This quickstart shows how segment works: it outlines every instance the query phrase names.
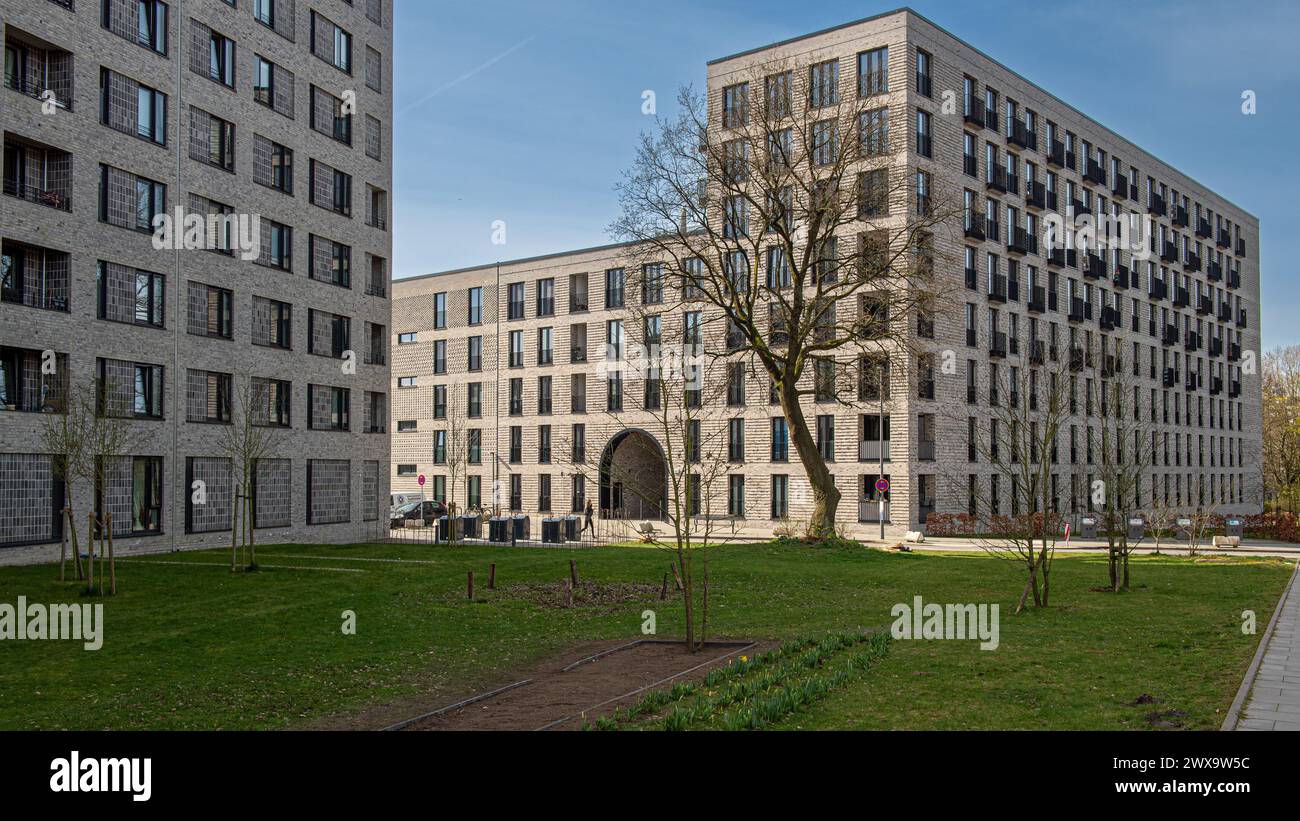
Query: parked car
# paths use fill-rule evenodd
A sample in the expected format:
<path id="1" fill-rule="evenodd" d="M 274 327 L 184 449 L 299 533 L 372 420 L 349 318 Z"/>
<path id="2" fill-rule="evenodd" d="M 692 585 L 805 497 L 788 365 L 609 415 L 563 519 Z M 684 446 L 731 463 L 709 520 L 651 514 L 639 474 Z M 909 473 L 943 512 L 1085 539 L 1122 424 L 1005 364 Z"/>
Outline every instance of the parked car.
<path id="1" fill-rule="evenodd" d="M 399 507 L 403 506 L 421 499 L 421 493 L 401 492 L 394 492 L 390 494 L 390 511 L 394 511 Z"/>
<path id="2" fill-rule="evenodd" d="M 406 527 L 406 521 L 422 521 L 423 526 L 432 526 L 441 517 L 447 514 L 446 506 L 435 500 L 426 500 L 410 502 L 395 509 L 390 516 L 390 528 L 401 528 Z"/>

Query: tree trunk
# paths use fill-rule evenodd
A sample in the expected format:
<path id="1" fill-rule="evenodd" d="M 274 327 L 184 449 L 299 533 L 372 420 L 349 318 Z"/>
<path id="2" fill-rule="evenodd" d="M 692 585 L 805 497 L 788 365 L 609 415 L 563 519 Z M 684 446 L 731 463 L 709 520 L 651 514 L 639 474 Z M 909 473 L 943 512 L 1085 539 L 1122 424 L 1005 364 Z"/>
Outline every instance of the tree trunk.
<path id="1" fill-rule="evenodd" d="M 63 520 L 63 527 L 61 527 L 61 544 L 59 582 L 64 582 L 66 579 L 66 560 L 68 533 L 66 527 L 68 515 L 66 506 L 62 512 Z"/>
<path id="2" fill-rule="evenodd" d="M 71 534 L 71 544 L 76 571 L 76 579 L 81 581 L 84 577 L 84 573 L 80 555 L 78 538 L 75 526 L 76 518 L 70 503 L 66 509 L 68 527 Z"/>
<path id="3" fill-rule="evenodd" d="M 808 427 L 800 404 L 798 390 L 791 379 L 784 382 L 780 395 L 782 408 L 793 444 L 807 475 L 813 494 L 813 509 L 809 525 L 809 536 L 816 539 L 824 539 L 835 534 L 835 519 L 841 495 L 835 485 L 834 478 L 827 466 Z"/>
<path id="4" fill-rule="evenodd" d="M 684 594 L 686 641 L 688 652 L 694 653 L 696 649 L 695 644 L 693 586 L 686 551 L 679 545 L 678 550 L 678 563 L 680 567 L 681 582 Z"/>
<path id="5" fill-rule="evenodd" d="M 115 559 L 113 547 L 112 522 L 112 516 L 110 512 L 107 516 L 105 531 L 107 540 L 107 551 L 109 570 L 109 591 L 110 595 L 116 595 Z"/>
<path id="6" fill-rule="evenodd" d="M 88 531 L 87 535 L 88 547 L 87 570 L 87 595 L 94 595 L 94 567 L 95 547 L 94 543 L 95 531 L 95 517 L 93 512 L 88 512 Z"/>
<path id="7" fill-rule="evenodd" d="M 238 538 L 239 530 L 237 526 L 238 512 L 237 506 L 232 506 L 231 548 L 231 565 L 230 569 L 232 573 L 237 572 Z M 239 493 L 236 489 L 236 499 Z"/>

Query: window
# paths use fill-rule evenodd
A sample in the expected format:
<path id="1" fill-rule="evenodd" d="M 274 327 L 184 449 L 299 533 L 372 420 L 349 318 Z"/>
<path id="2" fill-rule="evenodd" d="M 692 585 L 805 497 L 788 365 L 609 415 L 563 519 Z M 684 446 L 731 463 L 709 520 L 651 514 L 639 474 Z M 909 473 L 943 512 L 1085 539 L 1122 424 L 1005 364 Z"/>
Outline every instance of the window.
<path id="1" fill-rule="evenodd" d="M 446 293 L 434 293 L 433 302 L 433 326 L 435 330 L 445 329 L 447 325 L 446 313 L 447 297 Z"/>
<path id="2" fill-rule="evenodd" d="M 859 130 L 860 152 L 863 157 L 881 156 L 889 153 L 889 108 L 880 108 L 864 112 L 860 115 Z"/>
<path id="3" fill-rule="evenodd" d="M 724 128 L 733 128 L 746 124 L 748 116 L 748 83 L 736 84 L 723 89 L 723 110 L 722 115 Z"/>
<path id="4" fill-rule="evenodd" d="M 470 418 L 480 418 L 482 415 L 482 382 L 473 382 L 467 384 L 467 416 Z"/>
<path id="5" fill-rule="evenodd" d="M 643 267 L 643 274 L 642 297 L 643 304 L 659 304 L 663 303 L 664 292 L 663 266 L 659 264 L 648 264 Z"/>
<path id="6" fill-rule="evenodd" d="M 198 423 L 227 423 L 231 421 L 231 374 L 194 370 L 188 370 L 187 375 L 187 422 Z"/>
<path id="7" fill-rule="evenodd" d="M 523 439 L 521 426 L 511 426 L 509 429 L 509 444 L 508 461 L 512 464 L 518 464 L 522 462 Z"/>
<path id="8" fill-rule="evenodd" d="M 742 519 L 745 514 L 745 475 L 728 475 L 728 515 Z"/>
<path id="9" fill-rule="evenodd" d="M 346 431 L 350 429 L 350 389 L 318 385 L 308 385 L 308 428 L 314 430 L 323 430 Z"/>
<path id="10" fill-rule="evenodd" d="M 823 166 L 833 163 L 838 157 L 838 138 L 837 125 L 834 120 L 824 120 L 812 124 L 811 129 L 809 152 L 811 161 L 814 165 Z"/>
<path id="11" fill-rule="evenodd" d="M 547 278 L 537 281 L 536 298 L 536 316 L 550 316 L 555 314 L 554 279 Z"/>
<path id="12" fill-rule="evenodd" d="M 98 318 L 108 320 L 164 328 L 165 304 L 165 279 L 162 275 L 99 261 L 97 267 Z"/>
<path id="13" fill-rule="evenodd" d="M 348 105 L 341 99 L 312 84 L 310 92 L 310 127 L 318 132 L 349 146 L 352 144 L 352 114 Z"/>
<path id="14" fill-rule="evenodd" d="M 932 97 L 932 58 L 929 53 L 917 48 L 916 57 L 916 77 L 917 93 L 926 97 Z"/>
<path id="15" fill-rule="evenodd" d="M 400 376 L 398 379 L 398 388 L 414 388 L 418 386 L 418 377 L 414 376 Z"/>
<path id="16" fill-rule="evenodd" d="M 468 305 L 467 324 L 472 326 L 482 324 L 483 318 L 483 291 L 482 287 L 469 288 L 468 297 Z"/>
<path id="17" fill-rule="evenodd" d="M 742 417 L 728 420 L 728 460 L 732 462 L 743 462 L 745 458 L 745 444 L 744 439 L 745 421 Z"/>
<path id="18" fill-rule="evenodd" d="M 349 217 L 352 209 L 352 179 L 350 175 L 311 158 L 309 162 L 309 201 L 313 204 Z"/>
<path id="19" fill-rule="evenodd" d="M 203 48 L 192 48 L 190 63 L 192 71 L 207 76 L 214 81 L 233 89 L 235 85 L 235 44 L 233 40 L 209 28 L 196 20 L 191 19 L 191 42 L 197 45 L 201 44 Z"/>
<path id="20" fill-rule="evenodd" d="M 623 375 L 621 371 L 612 371 L 607 378 L 607 411 L 614 412 L 622 411 L 623 405 Z"/>
<path id="21" fill-rule="evenodd" d="M 122 132 L 133 134 L 160 145 L 166 145 L 167 95 L 115 72 L 101 68 L 100 75 L 101 110 L 100 115 L 101 123 Z"/>
<path id="22" fill-rule="evenodd" d="M 313 354 L 341 359 L 350 348 L 350 318 L 322 311 L 308 309 L 308 351 Z"/>
<path id="23" fill-rule="evenodd" d="M 524 283 L 511 283 L 508 287 L 508 320 L 514 320 L 523 319 L 525 314 L 525 287 Z"/>
<path id="24" fill-rule="evenodd" d="M 538 377 L 538 415 L 550 415 L 552 411 L 552 377 L 550 375 Z"/>
<path id="25" fill-rule="evenodd" d="M 311 49 L 313 54 L 347 73 L 351 74 L 352 62 L 352 35 L 323 16 L 313 10 L 311 14 Z"/>
<path id="26" fill-rule="evenodd" d="M 810 108 L 821 108 L 838 103 L 838 80 L 839 64 L 837 60 L 831 60 L 812 65 L 809 70 L 808 102 Z"/>
<path id="27" fill-rule="evenodd" d="M 468 463 L 477 465 L 482 463 L 482 429 L 471 429 L 467 431 L 467 443 L 466 450 Z"/>
<path id="28" fill-rule="evenodd" d="M 161 54 L 167 54 L 168 5 L 161 0 L 104 0 L 101 7 L 101 23 L 104 28 L 116 34 Z M 72 2 L 62 3 L 71 9 Z"/>
<path id="29" fill-rule="evenodd" d="M 569 313 L 587 312 L 588 308 L 588 275 L 584 273 L 570 275 L 569 282 Z"/>
<path id="30" fill-rule="evenodd" d="M 788 432 L 787 420 L 783 417 L 772 417 L 771 422 L 771 438 L 770 459 L 774 462 L 788 462 L 789 451 Z"/>
<path id="31" fill-rule="evenodd" d="M 436 465 L 445 465 L 447 462 L 447 430 L 434 430 L 433 449 L 433 463 Z M 435 491 L 435 499 L 437 495 Z"/>
<path id="32" fill-rule="evenodd" d="M 572 426 L 571 444 L 572 450 L 571 458 L 573 462 L 577 464 L 585 463 L 585 423 L 577 423 Z"/>
<path id="33" fill-rule="evenodd" d="M 292 307 L 287 303 L 255 296 L 252 301 L 253 316 L 252 329 L 252 342 L 256 345 L 279 348 L 286 350 L 291 349 Z"/>
<path id="34" fill-rule="evenodd" d="M 772 475 L 771 480 L 771 503 L 770 507 L 772 519 L 786 519 L 789 514 L 789 475 Z"/>
<path id="35" fill-rule="evenodd" d="M 162 533 L 162 457 L 151 456 L 109 457 L 129 468 L 129 475 L 115 470 L 107 471 L 108 475 L 96 479 L 95 500 L 97 517 L 103 517 L 107 512 L 105 505 L 118 501 L 124 495 L 130 508 L 129 524 L 115 522 L 112 529 L 115 535 L 140 535 Z M 105 482 L 112 483 L 107 488 Z"/>
<path id="36" fill-rule="evenodd" d="M 397 433 L 414 432 L 418 431 L 418 424 L 416 420 L 398 420 L 396 427 Z"/>
<path id="37" fill-rule="evenodd" d="M 432 414 L 434 419 L 445 419 L 447 415 L 447 385 L 435 385 L 433 391 L 433 403 Z"/>
<path id="38" fill-rule="evenodd" d="M 553 329 L 548 327 L 538 329 L 537 336 L 537 361 L 538 365 L 548 365 L 552 364 L 554 359 L 553 346 Z"/>
<path id="39" fill-rule="evenodd" d="M 99 358 L 97 362 L 98 376 L 98 402 L 100 414 L 109 417 L 163 419 L 164 371 L 163 366 Z"/>
<path id="40" fill-rule="evenodd" d="M 514 330 L 509 332 L 508 366 L 511 368 L 522 368 L 524 364 L 523 339 L 523 330 Z"/>
<path id="41" fill-rule="evenodd" d="M 351 254 L 351 247 L 313 234 L 309 234 L 308 257 L 310 263 L 309 274 L 312 279 L 327 282 L 345 288 L 350 288 Z"/>
<path id="42" fill-rule="evenodd" d="M 195 107 L 190 106 L 190 127 L 189 156 L 198 161 L 228 171 L 234 171 L 235 155 L 235 127 L 233 123 Z"/>
<path id="43" fill-rule="evenodd" d="M 523 416 L 523 379 L 517 377 L 509 380 L 508 387 L 508 413 L 512 416 Z"/>
<path id="44" fill-rule="evenodd" d="M 153 221 L 156 216 L 166 212 L 166 185 L 102 164 L 99 195 L 99 218 L 102 222 L 146 233 L 154 233 Z"/>
<path id="45" fill-rule="evenodd" d="M 253 85 L 255 101 L 289 118 L 294 118 L 294 74 L 260 55 L 256 55 L 254 63 L 254 76 Z"/>
<path id="46" fill-rule="evenodd" d="M 916 121 L 917 152 L 927 158 L 932 156 L 931 117 L 930 113 L 923 110 L 918 110 Z"/>
<path id="47" fill-rule="evenodd" d="M 538 478 L 538 512 L 551 512 L 551 474 L 540 474 Z"/>
<path id="48" fill-rule="evenodd" d="M 467 351 L 468 349 L 468 356 L 467 369 L 472 372 L 476 372 L 482 370 L 482 352 L 483 340 L 482 336 L 473 336 L 468 338 Z"/>
<path id="49" fill-rule="evenodd" d="M 585 323 L 570 324 L 570 363 L 582 363 L 587 361 L 587 327 Z"/>
<path id="50" fill-rule="evenodd" d="M 292 264 L 293 229 L 289 226 L 264 218 L 262 228 L 263 238 L 257 262 L 264 265 L 286 271 L 291 271 Z"/>
<path id="51" fill-rule="evenodd" d="M 259 135 L 253 135 L 253 181 L 259 184 L 287 194 L 293 194 L 293 151 L 287 147 Z"/>
<path id="52" fill-rule="evenodd" d="M 188 304 L 188 333 L 201 336 L 231 339 L 233 335 L 232 323 L 233 303 L 233 292 L 227 289 L 214 287 L 191 281 L 189 285 Z"/>
<path id="53" fill-rule="evenodd" d="M 822 458 L 827 461 L 835 461 L 835 420 L 833 415 L 818 415 L 816 419 L 817 445 Z"/>
<path id="54" fill-rule="evenodd" d="M 417 475 L 418 470 L 417 465 L 413 464 L 398 464 L 396 475 L 400 477 Z"/>
<path id="55" fill-rule="evenodd" d="M 624 268 L 606 270 L 605 279 L 605 308 L 611 309 L 624 307 L 624 283 L 625 277 Z"/>
<path id="56" fill-rule="evenodd" d="M 883 47 L 858 54 L 858 96 L 870 96 L 888 93 L 888 47 Z"/>

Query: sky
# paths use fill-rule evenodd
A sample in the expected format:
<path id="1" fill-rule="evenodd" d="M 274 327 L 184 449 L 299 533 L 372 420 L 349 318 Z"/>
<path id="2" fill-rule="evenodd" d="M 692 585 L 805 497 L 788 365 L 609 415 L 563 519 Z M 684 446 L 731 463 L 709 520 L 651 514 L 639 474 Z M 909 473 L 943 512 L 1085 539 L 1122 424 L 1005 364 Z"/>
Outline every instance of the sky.
<path id="1" fill-rule="evenodd" d="M 614 187 L 631 163 L 639 135 L 654 125 L 642 111 L 643 92 L 654 91 L 660 116 L 672 117 L 677 89 L 705 84 L 706 61 L 897 8 L 895 4 L 825 0 L 810 5 L 781 0 L 395 0 L 394 209 L 396 278 L 605 244 L 618 209 Z M 938 2 L 916 1 L 911 8 L 1260 218 L 1264 348 L 1300 343 L 1300 272 L 1284 244 L 1300 234 L 1300 152 L 1295 151 L 1300 125 L 1300 7 L 1294 0 L 1240 0 L 1232 4 L 1191 0 Z M 1247 117 L 1240 109 L 1244 90 L 1255 92 L 1256 113 Z M 496 222 L 505 225 L 505 244 L 493 244 Z"/>

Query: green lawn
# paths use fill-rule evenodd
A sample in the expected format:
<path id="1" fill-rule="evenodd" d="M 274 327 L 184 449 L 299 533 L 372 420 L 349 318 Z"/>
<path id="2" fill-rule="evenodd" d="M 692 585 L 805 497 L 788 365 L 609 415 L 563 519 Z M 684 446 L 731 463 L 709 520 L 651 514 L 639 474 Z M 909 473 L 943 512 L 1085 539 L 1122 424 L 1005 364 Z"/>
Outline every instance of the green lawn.
<path id="1" fill-rule="evenodd" d="M 61 728 L 265 728 L 317 726 L 396 699 L 434 706 L 499 682 L 578 641 L 639 636 L 642 610 L 656 608 L 660 636 L 681 633 L 680 605 L 646 600 L 571 610 L 543 607 L 528 597 L 484 590 L 489 562 L 498 563 L 498 585 L 553 583 L 567 576 L 569 557 L 577 557 L 584 580 L 660 584 L 669 554 L 644 547 L 580 551 L 429 547 L 412 545 L 312 546 L 261 547 L 262 573 L 230 575 L 222 551 L 142 558 L 119 563 L 119 596 L 105 600 L 104 649 L 88 653 L 76 642 L 0 642 L 0 729 Z M 1012 617 L 1021 579 L 1009 565 L 986 557 L 754 545 L 714 549 L 713 633 L 738 638 L 791 638 L 822 631 L 889 626 L 891 606 L 918 595 L 937 603 L 1000 603 L 1001 647 L 984 653 L 972 642 L 897 642 L 868 676 L 786 722 L 789 728 L 1143 728 L 1152 709 L 1183 711 L 1182 726 L 1213 729 L 1230 703 L 1259 638 L 1241 633 L 1241 611 L 1255 610 L 1261 634 L 1292 567 L 1279 560 L 1135 559 L 1132 593 L 1117 595 L 1089 591 L 1105 581 L 1105 563 L 1098 557 L 1062 557 L 1055 563 L 1053 607 Z M 0 568 L 0 601 L 82 602 L 74 585 L 54 582 L 55 567 Z M 480 601 L 467 602 L 463 586 L 470 568 L 479 574 Z M 357 636 L 341 633 L 344 610 L 357 613 Z M 1144 692 L 1162 700 L 1155 708 L 1130 704 Z"/>

